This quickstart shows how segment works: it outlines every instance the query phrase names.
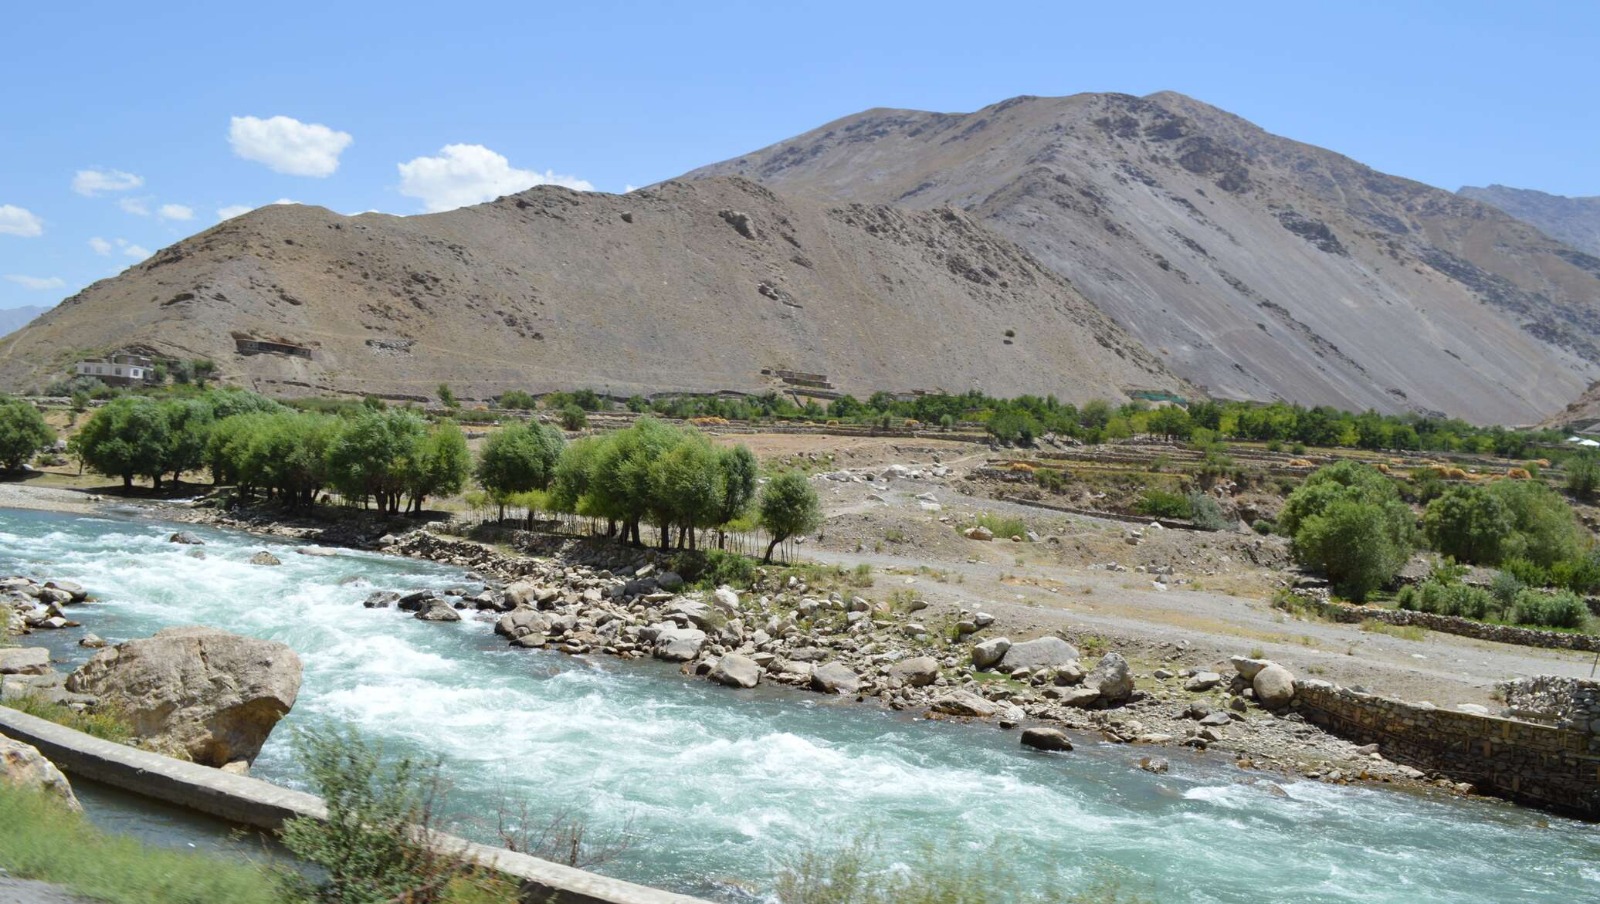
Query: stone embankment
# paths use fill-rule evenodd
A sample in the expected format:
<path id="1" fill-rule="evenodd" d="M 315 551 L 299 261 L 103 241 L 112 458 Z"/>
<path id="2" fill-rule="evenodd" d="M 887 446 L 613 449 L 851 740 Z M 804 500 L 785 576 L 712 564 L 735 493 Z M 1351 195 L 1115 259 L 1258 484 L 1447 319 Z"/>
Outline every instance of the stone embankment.
<path id="1" fill-rule="evenodd" d="M 1280 695 L 1263 701 L 1251 679 L 1228 679 L 1201 668 L 1160 669 L 1141 677 L 1115 652 L 1089 657 L 1063 637 L 1047 636 L 1013 643 L 986 612 L 960 612 L 955 618 L 927 619 L 926 602 L 900 594 L 884 602 L 819 590 L 776 569 L 760 571 L 753 588 L 686 593 L 680 576 L 661 570 L 654 553 L 580 541 L 542 539 L 544 556 L 513 556 L 473 541 L 418 531 L 390 538 L 384 549 L 468 569 L 484 583 L 443 593 L 374 594 L 364 602 L 369 608 L 395 608 L 425 621 L 489 618 L 514 647 L 650 658 L 682 663 L 683 671 L 735 688 L 770 682 L 942 718 L 984 719 L 1008 728 L 1030 722 L 1091 733 L 1111 742 L 1231 752 L 1241 765 L 1326 781 L 1418 782 L 1423 774 L 1324 733 L 1283 707 Z"/>
<path id="2" fill-rule="evenodd" d="M 1568 679 L 1534 678 L 1515 682 L 1507 695 L 1514 707 L 1551 706 L 1568 715 L 1549 725 L 1479 713 L 1440 709 L 1427 704 L 1407 703 L 1320 681 L 1300 682 L 1293 705 L 1308 720 L 1342 736 L 1378 746 L 1387 757 L 1470 783 L 1477 791 L 1590 820 L 1600 819 L 1600 737 L 1591 729 L 1599 684 Z M 1578 718 L 1591 719 L 1579 728 Z"/>

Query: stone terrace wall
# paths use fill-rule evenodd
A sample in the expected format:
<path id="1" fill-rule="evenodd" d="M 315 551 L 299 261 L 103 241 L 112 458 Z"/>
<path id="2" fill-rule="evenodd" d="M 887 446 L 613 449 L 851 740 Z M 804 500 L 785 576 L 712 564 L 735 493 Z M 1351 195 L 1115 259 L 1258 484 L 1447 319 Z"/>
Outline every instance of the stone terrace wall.
<path id="1" fill-rule="evenodd" d="M 1592 735 L 1590 750 L 1600 748 L 1600 681 L 1550 676 L 1536 676 L 1507 682 L 1501 685 L 1509 708 L 1552 717 L 1557 727 L 1588 732 Z"/>
<path id="2" fill-rule="evenodd" d="M 1426 629 L 1484 640 L 1526 646 L 1600 653 L 1600 635 L 1543 630 L 1485 623 L 1464 618 L 1409 610 L 1387 609 L 1381 607 L 1349 605 L 1329 601 L 1317 606 L 1324 616 L 1343 622 L 1358 622 L 1369 619 L 1399 626 L 1415 625 Z"/>
<path id="3" fill-rule="evenodd" d="M 1480 793 L 1493 794 L 1524 804 L 1592 820 L 1600 820 L 1600 737 L 1592 732 L 1421 706 L 1346 689 L 1319 680 L 1298 682 L 1294 705 L 1303 716 L 1333 733 L 1359 743 L 1378 743 L 1385 757 L 1424 770 L 1438 772 L 1456 781 L 1471 782 Z"/>

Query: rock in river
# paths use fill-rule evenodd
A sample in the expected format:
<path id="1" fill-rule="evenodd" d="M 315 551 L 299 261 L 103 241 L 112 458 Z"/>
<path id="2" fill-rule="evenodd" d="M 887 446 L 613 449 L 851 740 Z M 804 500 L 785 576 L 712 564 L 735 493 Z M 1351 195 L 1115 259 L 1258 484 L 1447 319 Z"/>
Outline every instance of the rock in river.
<path id="1" fill-rule="evenodd" d="M 101 651 L 67 680 L 68 691 L 94 695 L 125 712 L 137 735 L 153 748 L 182 755 L 202 765 L 221 766 L 238 760 L 253 761 L 275 725 L 291 709 L 300 688 L 302 665 L 294 651 L 281 643 L 245 637 L 206 627 L 167 628 L 148 638 L 132 640 Z"/>

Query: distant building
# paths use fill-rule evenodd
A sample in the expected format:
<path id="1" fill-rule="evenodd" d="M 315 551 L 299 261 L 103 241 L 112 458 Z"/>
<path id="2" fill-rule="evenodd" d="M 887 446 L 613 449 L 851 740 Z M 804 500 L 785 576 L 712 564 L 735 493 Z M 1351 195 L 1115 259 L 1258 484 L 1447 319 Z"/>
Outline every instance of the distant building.
<path id="1" fill-rule="evenodd" d="M 146 356 L 119 353 L 104 359 L 93 359 L 82 361 L 76 364 L 75 369 L 77 375 L 94 377 L 109 385 L 131 385 L 154 379 L 154 361 Z"/>

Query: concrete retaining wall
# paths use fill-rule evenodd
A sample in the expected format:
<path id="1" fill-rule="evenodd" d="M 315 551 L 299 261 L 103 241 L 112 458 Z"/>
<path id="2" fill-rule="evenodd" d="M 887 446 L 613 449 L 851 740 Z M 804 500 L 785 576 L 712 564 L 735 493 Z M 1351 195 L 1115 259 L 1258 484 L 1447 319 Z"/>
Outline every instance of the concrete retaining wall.
<path id="1" fill-rule="evenodd" d="M 245 825 L 275 830 L 293 817 L 326 818 L 326 810 L 320 798 L 257 779 L 235 775 L 94 737 L 5 707 L 0 707 L 0 733 L 35 746 L 62 771 L 120 789 Z M 700 899 L 658 890 L 446 835 L 437 837 L 440 847 L 522 883 L 525 900 L 558 904 L 707 904 Z"/>
<path id="2" fill-rule="evenodd" d="M 1600 738 L 1590 732 L 1417 705 L 1342 688 L 1321 680 L 1298 681 L 1294 706 L 1308 720 L 1357 743 L 1378 743 L 1385 758 L 1473 784 L 1479 792 L 1502 797 L 1521 803 L 1590 820 L 1600 820 Z"/>

